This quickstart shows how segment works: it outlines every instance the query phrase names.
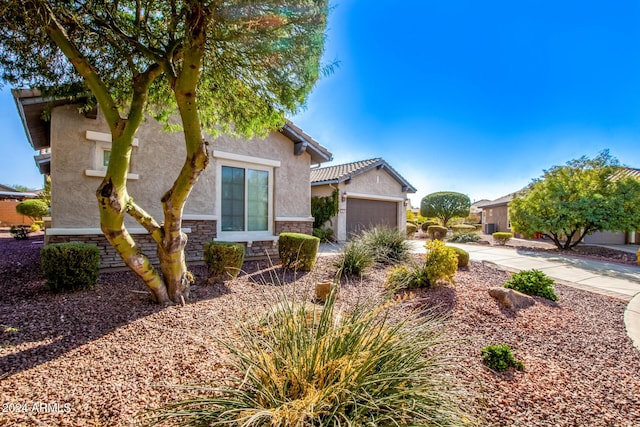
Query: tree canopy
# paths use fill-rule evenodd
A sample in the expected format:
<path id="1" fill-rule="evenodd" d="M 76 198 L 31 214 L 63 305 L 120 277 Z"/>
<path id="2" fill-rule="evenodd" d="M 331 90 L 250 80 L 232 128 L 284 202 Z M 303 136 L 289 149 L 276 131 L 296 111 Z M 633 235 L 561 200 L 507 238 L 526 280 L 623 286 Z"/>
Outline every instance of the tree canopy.
<path id="1" fill-rule="evenodd" d="M 592 160 L 585 156 L 568 162 L 563 166 L 555 166 L 545 171 L 542 177 L 535 180 L 509 204 L 509 212 L 512 229 L 517 232 L 528 235 L 540 233 L 551 239 L 560 249 L 569 249 L 577 245 L 586 235 L 599 231 L 627 231 L 640 229 L 640 181 L 625 175 L 618 161 L 605 150 Z"/>
<path id="2" fill-rule="evenodd" d="M 323 69 L 320 65 L 329 0 L 127 0 L 109 1 L 87 0 L 1 0 L 0 5 L 0 63 L 2 80 L 12 85 L 39 88 L 48 98 L 82 100 L 83 108 L 99 107 L 112 133 L 111 154 L 105 177 L 96 192 L 102 232 L 124 261 L 147 284 L 156 302 L 181 302 L 187 297 L 191 275 L 187 272 L 184 254 L 186 236 L 181 230 L 183 207 L 195 183 L 208 163 L 208 142 L 203 135 L 203 130 L 214 136 L 221 132 L 234 136 L 262 136 L 285 125 L 285 113 L 296 112 L 303 104 Z M 183 168 L 161 199 L 164 220 L 159 222 L 133 201 L 126 188 L 134 135 L 147 115 L 162 121 L 171 129 L 182 128 L 187 154 Z M 124 215 L 130 215 L 146 229 L 157 244 L 162 274 L 157 273 L 124 225 Z"/>
<path id="3" fill-rule="evenodd" d="M 420 212 L 423 217 L 434 217 L 441 220 L 443 226 L 447 227 L 450 220 L 456 217 L 464 217 L 468 216 L 470 212 L 471 202 L 467 195 L 455 192 L 435 192 L 424 197 L 421 201 L 421 208 Z"/>

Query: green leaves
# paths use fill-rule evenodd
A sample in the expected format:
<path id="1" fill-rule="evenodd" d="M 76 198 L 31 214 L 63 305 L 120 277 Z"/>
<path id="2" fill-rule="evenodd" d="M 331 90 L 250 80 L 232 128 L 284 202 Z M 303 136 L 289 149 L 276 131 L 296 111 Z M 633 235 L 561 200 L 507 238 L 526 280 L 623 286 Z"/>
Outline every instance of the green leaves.
<path id="1" fill-rule="evenodd" d="M 421 202 L 421 215 L 425 217 L 435 217 L 440 219 L 446 228 L 449 220 L 455 217 L 465 217 L 469 215 L 471 203 L 468 196 L 460 193 L 452 192 L 437 192 L 428 195 L 423 198 Z"/>

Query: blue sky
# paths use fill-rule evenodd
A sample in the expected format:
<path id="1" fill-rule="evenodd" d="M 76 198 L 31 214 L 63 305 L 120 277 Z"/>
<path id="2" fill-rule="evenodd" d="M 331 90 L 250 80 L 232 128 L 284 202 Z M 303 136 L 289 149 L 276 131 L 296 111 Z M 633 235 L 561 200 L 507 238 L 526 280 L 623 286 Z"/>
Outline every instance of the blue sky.
<path id="1" fill-rule="evenodd" d="M 521 188 L 550 167 L 584 155 L 591 157 L 606 148 L 625 165 L 640 168 L 640 24 L 640 2 L 628 0 L 610 2 L 582 1 L 448 1 L 416 0 L 403 2 L 339 0 L 330 15 L 325 62 L 340 62 L 334 73 L 322 79 L 315 88 L 304 111 L 293 117 L 293 121 L 334 153 L 334 164 L 382 156 L 419 190 L 411 199 L 415 207 L 423 196 L 435 191 L 460 191 L 474 200 L 496 198 Z M 0 125 L 4 132 L 0 142 L 0 183 L 38 187 L 42 185 L 8 88 L 0 92 Z"/>

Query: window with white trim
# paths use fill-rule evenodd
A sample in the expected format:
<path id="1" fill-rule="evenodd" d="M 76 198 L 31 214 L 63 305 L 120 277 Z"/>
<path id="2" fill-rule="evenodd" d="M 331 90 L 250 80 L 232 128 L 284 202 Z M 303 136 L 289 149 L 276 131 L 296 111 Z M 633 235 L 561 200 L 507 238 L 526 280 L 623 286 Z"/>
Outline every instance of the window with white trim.
<path id="1" fill-rule="evenodd" d="M 245 166 L 234 164 L 222 164 L 220 170 L 221 191 L 220 196 L 220 232 L 267 232 L 271 231 L 272 205 L 272 168 L 257 165 Z"/>
<path id="2" fill-rule="evenodd" d="M 92 131 L 86 131 L 85 136 L 88 142 L 93 142 L 95 146 L 93 158 L 93 163 L 91 168 L 85 170 L 85 176 L 104 177 L 110 160 L 111 150 L 112 145 L 111 140 L 111 134 Z M 129 166 L 129 172 L 127 176 L 128 179 L 139 179 L 139 174 L 131 173 L 133 160 Z M 132 146 L 137 148 L 139 144 L 138 138 L 134 138 Z"/>

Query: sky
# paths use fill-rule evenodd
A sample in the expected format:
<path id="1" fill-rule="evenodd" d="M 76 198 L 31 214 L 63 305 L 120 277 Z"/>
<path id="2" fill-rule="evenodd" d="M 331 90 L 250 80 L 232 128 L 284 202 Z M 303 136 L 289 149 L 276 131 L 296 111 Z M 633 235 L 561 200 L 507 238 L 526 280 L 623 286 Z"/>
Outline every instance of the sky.
<path id="1" fill-rule="evenodd" d="M 418 207 L 421 198 L 435 191 L 457 191 L 468 195 L 472 200 L 495 199 L 524 187 L 546 169 L 585 155 L 592 158 L 605 148 L 624 165 L 640 168 L 640 24 L 640 4 L 637 0 L 595 1 L 524 0 L 520 1 L 409 0 L 399 3 L 377 0 L 336 0 L 329 16 L 324 62 L 335 65 L 333 73 L 323 77 L 312 91 L 305 109 L 290 119 L 333 153 L 334 161 L 328 165 L 382 157 L 418 190 L 410 197 L 413 205 Z M 8 87 L 0 90 L 0 183 L 38 188 L 43 185 Z"/>

